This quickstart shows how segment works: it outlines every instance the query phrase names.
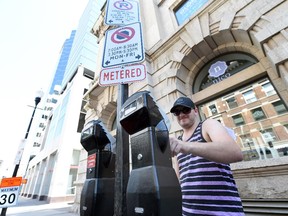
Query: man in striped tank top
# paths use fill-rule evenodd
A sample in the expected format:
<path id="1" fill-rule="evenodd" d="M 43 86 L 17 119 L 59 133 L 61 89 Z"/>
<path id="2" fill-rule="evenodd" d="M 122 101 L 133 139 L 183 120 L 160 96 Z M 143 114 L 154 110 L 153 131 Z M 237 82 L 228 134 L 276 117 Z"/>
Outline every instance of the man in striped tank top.
<path id="1" fill-rule="evenodd" d="M 180 181 L 182 193 L 182 215 L 205 216 L 213 215 L 222 216 L 244 216 L 242 204 L 229 164 L 243 160 L 243 156 L 240 148 L 221 123 L 214 119 L 200 120 L 197 109 L 191 99 L 187 97 L 180 97 L 175 102 L 170 111 L 175 115 L 179 124 L 183 128 L 183 133 L 178 139 L 174 137 L 170 137 L 170 147 L 175 160 L 174 161 L 175 169 Z"/>

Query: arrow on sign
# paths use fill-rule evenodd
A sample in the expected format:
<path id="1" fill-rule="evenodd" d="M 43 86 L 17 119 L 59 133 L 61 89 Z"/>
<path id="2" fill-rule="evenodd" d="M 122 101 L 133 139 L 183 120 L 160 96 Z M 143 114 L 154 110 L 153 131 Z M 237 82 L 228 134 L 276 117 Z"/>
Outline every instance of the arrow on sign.
<path id="1" fill-rule="evenodd" d="M 124 25 L 137 22 L 140 22 L 139 3 L 138 1 L 128 0 L 130 1 L 118 0 L 107 0 L 106 14 L 105 19 L 105 24 L 110 25 Z"/>
<path id="2" fill-rule="evenodd" d="M 110 61 L 106 61 L 105 64 L 108 65 L 110 64 Z"/>
<path id="3" fill-rule="evenodd" d="M 144 60 L 145 55 L 142 32 L 141 23 L 135 23 L 128 25 L 107 31 L 105 35 L 105 40 L 103 56 L 102 63 L 102 68 L 117 66 L 115 65 L 120 65 L 127 64 L 127 65 L 140 62 Z"/>

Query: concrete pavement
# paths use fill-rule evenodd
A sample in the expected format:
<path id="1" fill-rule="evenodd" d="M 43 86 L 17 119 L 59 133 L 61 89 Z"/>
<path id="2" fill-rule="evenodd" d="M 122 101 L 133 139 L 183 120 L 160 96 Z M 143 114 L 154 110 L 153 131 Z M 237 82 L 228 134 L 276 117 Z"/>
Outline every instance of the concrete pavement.
<path id="1" fill-rule="evenodd" d="M 50 204 L 45 201 L 40 201 L 36 199 L 32 199 L 23 197 L 19 197 L 17 206 L 10 207 L 7 209 L 6 216 L 79 216 L 80 214 L 75 213 L 71 212 L 72 207 L 72 203 L 63 202 L 59 203 L 50 203 Z M 0 209 L 0 213 L 1 211 L 3 209 Z"/>

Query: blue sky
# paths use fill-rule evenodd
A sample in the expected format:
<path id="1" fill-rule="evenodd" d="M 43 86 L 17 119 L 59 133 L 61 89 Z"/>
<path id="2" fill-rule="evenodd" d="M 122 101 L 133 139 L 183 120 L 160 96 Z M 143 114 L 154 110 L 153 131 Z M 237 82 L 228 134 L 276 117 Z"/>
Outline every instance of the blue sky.
<path id="1" fill-rule="evenodd" d="M 41 88 L 46 92 L 51 79 L 54 74 L 58 61 L 61 48 L 65 40 L 70 36 L 71 30 L 76 29 L 80 18 L 89 0 L 0 0 L 0 85 L 0 96 L 1 100 L 0 111 L 0 159 L 10 160 L 14 161 L 17 148 L 22 138 L 24 138 L 33 110 L 30 106 L 34 106 L 35 92 Z"/>

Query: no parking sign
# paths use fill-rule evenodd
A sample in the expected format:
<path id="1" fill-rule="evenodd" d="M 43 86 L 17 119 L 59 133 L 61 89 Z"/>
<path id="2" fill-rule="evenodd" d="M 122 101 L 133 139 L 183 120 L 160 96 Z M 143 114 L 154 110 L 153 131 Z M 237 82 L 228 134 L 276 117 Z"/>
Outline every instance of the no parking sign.
<path id="1" fill-rule="evenodd" d="M 104 50 L 102 62 L 102 67 L 106 68 L 118 65 L 128 64 L 140 62 L 144 60 L 145 55 L 143 41 L 141 23 L 137 22 L 132 24 L 113 29 L 106 32 L 105 39 Z"/>
<path id="2" fill-rule="evenodd" d="M 107 3 L 105 20 L 105 24 L 110 25 L 123 25 L 138 22 L 140 21 L 139 5 L 139 1 L 127 0 L 108 0 Z"/>

